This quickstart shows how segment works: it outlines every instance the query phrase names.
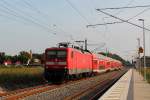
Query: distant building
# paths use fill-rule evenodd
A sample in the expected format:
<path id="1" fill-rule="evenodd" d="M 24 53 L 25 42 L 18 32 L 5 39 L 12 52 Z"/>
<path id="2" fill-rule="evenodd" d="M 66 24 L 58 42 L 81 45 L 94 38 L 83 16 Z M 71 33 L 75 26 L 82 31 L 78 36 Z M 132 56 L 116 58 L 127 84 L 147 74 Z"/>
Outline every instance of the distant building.
<path id="1" fill-rule="evenodd" d="M 5 56 L 5 52 L 0 52 L 0 56 Z"/>
<path id="2" fill-rule="evenodd" d="M 9 60 L 6 61 L 5 60 L 3 64 L 6 65 L 4 66 L 10 65 L 13 63 Z"/>
<path id="3" fill-rule="evenodd" d="M 38 59 L 33 59 L 33 64 L 41 64 L 41 61 Z"/>
<path id="4" fill-rule="evenodd" d="M 21 62 L 20 61 L 16 61 L 15 64 L 16 65 L 21 65 Z"/>

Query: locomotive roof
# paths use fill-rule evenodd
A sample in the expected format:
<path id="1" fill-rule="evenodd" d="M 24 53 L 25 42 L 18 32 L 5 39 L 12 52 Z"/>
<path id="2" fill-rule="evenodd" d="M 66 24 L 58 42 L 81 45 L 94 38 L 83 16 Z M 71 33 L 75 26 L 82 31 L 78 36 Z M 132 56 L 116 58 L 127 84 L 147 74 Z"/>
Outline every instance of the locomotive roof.
<path id="1" fill-rule="evenodd" d="M 92 53 L 88 50 L 86 50 L 79 48 L 67 47 L 53 47 L 45 49 L 48 50 L 54 50 L 52 49 L 56 50 L 54 49 L 58 50 L 71 49 L 73 49 L 83 53 Z"/>

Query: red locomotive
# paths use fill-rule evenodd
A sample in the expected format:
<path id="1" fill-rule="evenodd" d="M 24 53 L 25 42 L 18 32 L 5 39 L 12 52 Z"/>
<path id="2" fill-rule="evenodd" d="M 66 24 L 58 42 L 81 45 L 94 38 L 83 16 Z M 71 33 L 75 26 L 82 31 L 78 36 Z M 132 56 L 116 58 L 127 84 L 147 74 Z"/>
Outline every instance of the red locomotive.
<path id="1" fill-rule="evenodd" d="M 84 50 L 74 46 L 70 47 L 69 47 L 67 43 L 60 43 L 58 47 L 47 48 L 45 51 L 45 78 L 49 81 L 61 81 L 65 79 L 65 78 L 74 77 L 85 76 L 89 76 L 93 74 L 94 73 L 98 73 L 104 71 L 121 68 L 121 66 L 122 66 L 120 61 L 115 60 L 111 58 L 106 57 L 100 54 L 96 54 L 92 53 L 87 50 Z"/>

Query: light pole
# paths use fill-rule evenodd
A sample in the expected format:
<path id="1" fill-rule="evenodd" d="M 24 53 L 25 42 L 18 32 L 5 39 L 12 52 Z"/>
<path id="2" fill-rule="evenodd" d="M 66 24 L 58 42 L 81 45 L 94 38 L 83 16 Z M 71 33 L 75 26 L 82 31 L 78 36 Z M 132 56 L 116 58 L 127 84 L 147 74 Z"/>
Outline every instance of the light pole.
<path id="1" fill-rule="evenodd" d="M 140 38 L 137 38 L 138 42 L 138 59 L 139 57 L 138 62 L 139 74 L 141 71 L 141 67 L 140 54 L 140 50 L 139 52 L 140 44 Z"/>
<path id="2" fill-rule="evenodd" d="M 144 61 L 144 80 L 146 80 L 146 65 L 145 52 L 145 31 L 144 27 L 145 29 L 144 24 L 144 19 L 139 19 L 139 21 L 142 21 L 143 25 L 143 43 L 144 53 L 143 51 L 144 55 L 143 54 Z"/>

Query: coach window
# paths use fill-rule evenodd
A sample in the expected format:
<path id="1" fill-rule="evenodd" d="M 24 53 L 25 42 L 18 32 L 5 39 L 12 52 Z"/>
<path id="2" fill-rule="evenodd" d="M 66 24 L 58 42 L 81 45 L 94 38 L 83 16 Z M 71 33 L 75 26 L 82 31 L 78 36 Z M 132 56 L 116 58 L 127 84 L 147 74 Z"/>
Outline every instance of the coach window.
<path id="1" fill-rule="evenodd" d="M 72 50 L 71 55 L 71 57 L 72 59 L 74 54 Z"/>
<path id="2" fill-rule="evenodd" d="M 97 60 L 94 60 L 94 64 L 97 64 Z"/>
<path id="3" fill-rule="evenodd" d="M 107 62 L 108 65 L 110 65 L 110 62 Z"/>

